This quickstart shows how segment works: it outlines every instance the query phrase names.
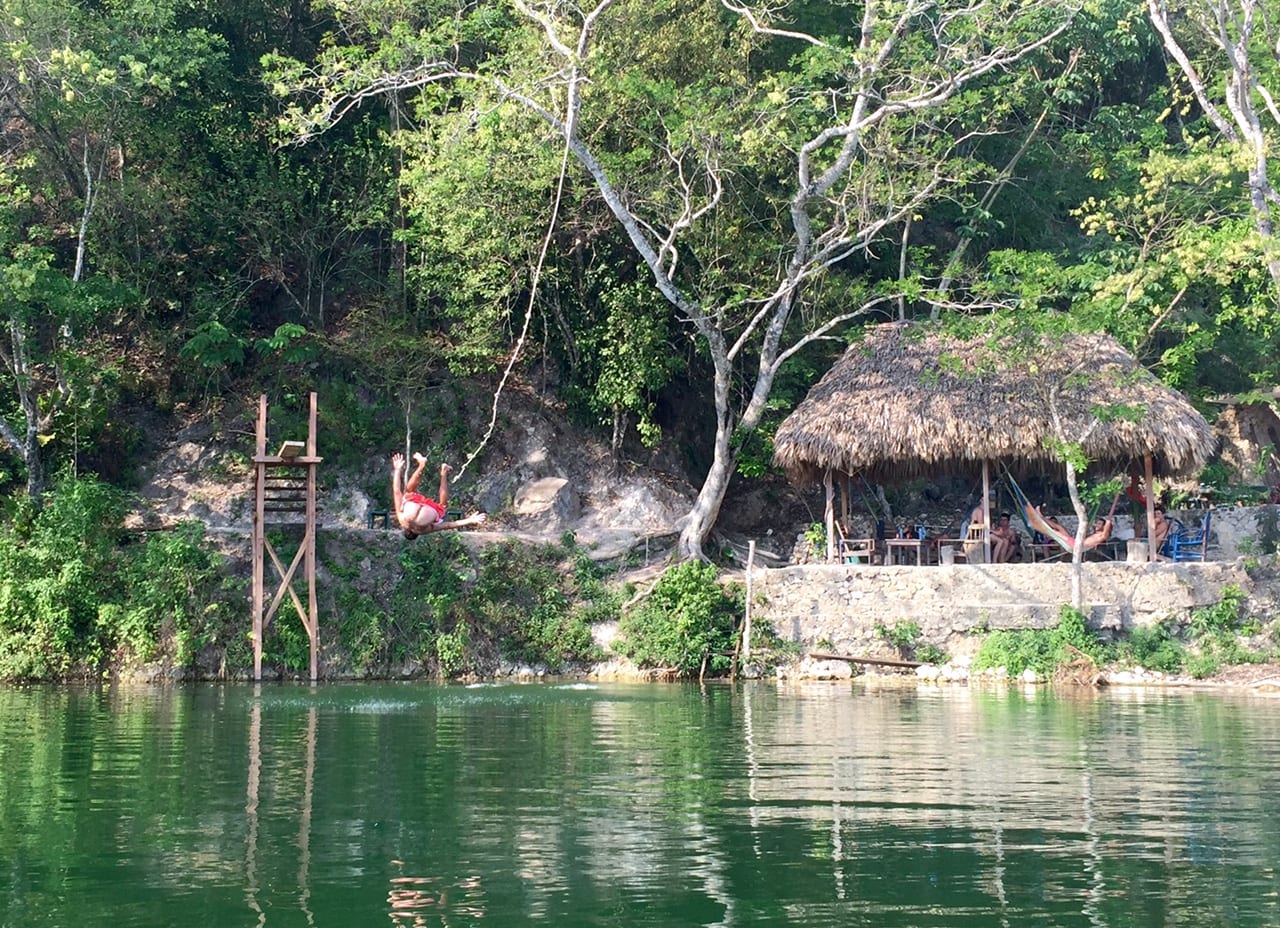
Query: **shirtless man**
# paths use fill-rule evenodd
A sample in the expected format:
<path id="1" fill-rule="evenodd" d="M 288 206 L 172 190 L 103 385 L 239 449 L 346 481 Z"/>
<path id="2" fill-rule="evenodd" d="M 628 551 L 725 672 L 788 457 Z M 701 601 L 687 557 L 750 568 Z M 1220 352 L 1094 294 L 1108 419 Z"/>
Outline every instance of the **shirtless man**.
<path id="1" fill-rule="evenodd" d="M 397 452 L 391 457 L 392 473 L 392 489 L 396 516 L 406 538 L 411 540 L 421 535 L 436 531 L 462 528 L 485 523 L 487 516 L 481 512 L 475 512 L 463 519 L 450 522 L 446 520 L 448 497 L 448 474 L 451 469 L 448 464 L 442 464 L 440 470 L 439 501 L 427 498 L 416 491 L 427 464 L 425 456 L 419 453 L 414 453 L 414 460 L 417 466 L 402 489 L 402 483 L 406 462 L 403 454 Z"/>
<path id="2" fill-rule="evenodd" d="M 1018 532 L 1011 526 L 1009 513 L 1005 512 L 1000 514 L 997 525 L 991 530 L 993 560 L 996 564 L 1009 562 L 1019 545 Z"/>
<path id="3" fill-rule="evenodd" d="M 1152 529 L 1150 535 L 1154 538 L 1157 557 L 1164 559 L 1164 555 L 1160 553 L 1167 539 L 1170 528 L 1170 524 L 1166 517 L 1164 506 L 1160 504 L 1154 504 L 1153 511 Z"/>

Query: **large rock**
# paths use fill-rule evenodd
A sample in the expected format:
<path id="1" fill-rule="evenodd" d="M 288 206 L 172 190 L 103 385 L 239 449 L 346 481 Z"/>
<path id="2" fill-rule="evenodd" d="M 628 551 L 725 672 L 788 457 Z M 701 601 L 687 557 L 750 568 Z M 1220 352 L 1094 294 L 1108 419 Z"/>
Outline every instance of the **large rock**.
<path id="1" fill-rule="evenodd" d="M 540 528 L 553 531 L 565 528 L 578 519 L 581 513 L 581 503 L 577 493 L 567 479 L 560 477 L 544 477 L 524 484 L 517 490 L 511 512 L 520 520 L 522 527 L 530 527 L 535 524 Z"/>

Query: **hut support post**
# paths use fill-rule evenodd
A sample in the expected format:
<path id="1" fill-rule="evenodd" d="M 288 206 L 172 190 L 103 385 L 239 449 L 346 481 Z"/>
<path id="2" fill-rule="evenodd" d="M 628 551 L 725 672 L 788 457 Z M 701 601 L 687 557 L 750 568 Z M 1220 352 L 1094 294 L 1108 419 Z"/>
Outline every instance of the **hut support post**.
<path id="1" fill-rule="evenodd" d="M 991 546 L 991 528 L 992 524 L 990 500 L 990 486 L 989 463 L 985 457 L 982 462 L 982 483 L 983 515 L 985 526 L 983 536 L 984 563 L 990 564 L 992 559 Z"/>
<path id="2" fill-rule="evenodd" d="M 1146 520 L 1148 539 L 1148 561 L 1154 563 L 1158 556 L 1158 549 L 1152 529 L 1154 518 L 1154 492 L 1153 457 L 1151 453 L 1144 453 L 1144 466 L 1146 509 Z"/>
<path id="3" fill-rule="evenodd" d="M 851 477 L 848 475 L 843 475 L 841 482 L 841 496 L 842 516 L 841 521 L 843 528 L 847 531 L 849 531 L 851 511 Z"/>
<path id="4" fill-rule="evenodd" d="M 826 559 L 828 563 L 833 563 L 836 559 L 835 527 L 834 522 L 834 493 L 832 472 L 829 468 L 824 475 L 825 501 L 825 531 L 827 542 L 827 555 Z"/>

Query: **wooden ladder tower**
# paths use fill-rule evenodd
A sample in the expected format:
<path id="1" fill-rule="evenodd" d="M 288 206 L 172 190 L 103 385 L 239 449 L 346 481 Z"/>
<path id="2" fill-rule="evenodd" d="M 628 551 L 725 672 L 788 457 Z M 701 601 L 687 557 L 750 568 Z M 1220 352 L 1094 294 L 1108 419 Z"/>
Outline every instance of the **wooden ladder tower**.
<path id="1" fill-rule="evenodd" d="M 287 592 L 306 629 L 310 643 L 310 680 L 318 679 L 318 619 L 315 577 L 315 560 L 317 469 L 322 460 L 317 454 L 317 396 L 312 391 L 310 398 L 308 434 L 306 442 L 285 440 L 276 454 L 267 455 L 267 396 L 260 395 L 254 459 L 255 471 L 255 505 L 252 540 L 253 550 L 253 617 L 254 681 L 261 681 L 261 671 L 264 629 L 274 616 Z M 287 570 L 265 534 L 267 519 L 296 514 L 304 515 L 304 536 Z M 265 610 L 264 554 L 269 556 L 281 581 L 269 605 Z M 300 563 L 306 580 L 308 600 L 305 607 L 292 584 Z"/>

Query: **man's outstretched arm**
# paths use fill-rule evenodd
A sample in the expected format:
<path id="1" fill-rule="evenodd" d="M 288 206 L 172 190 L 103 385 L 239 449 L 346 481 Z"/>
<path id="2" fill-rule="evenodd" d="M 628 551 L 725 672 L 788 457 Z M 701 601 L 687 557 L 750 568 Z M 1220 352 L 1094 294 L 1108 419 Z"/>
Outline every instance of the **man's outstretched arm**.
<path id="1" fill-rule="evenodd" d="M 391 460 L 392 470 L 391 479 L 394 510 L 398 521 L 404 527 L 401 514 L 403 501 L 402 484 L 405 462 L 404 455 L 398 452 L 393 454 Z"/>
<path id="2" fill-rule="evenodd" d="M 429 531 L 439 531 L 464 528 L 485 523 L 487 519 L 486 513 L 476 511 L 472 513 L 465 518 L 453 521 L 444 521 L 435 523 L 430 527 Z"/>

